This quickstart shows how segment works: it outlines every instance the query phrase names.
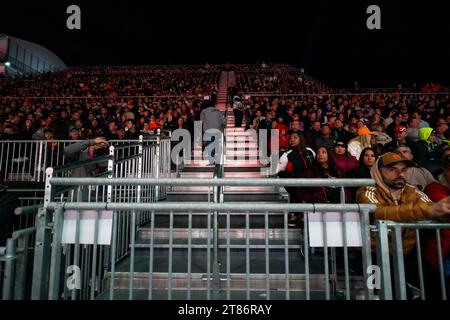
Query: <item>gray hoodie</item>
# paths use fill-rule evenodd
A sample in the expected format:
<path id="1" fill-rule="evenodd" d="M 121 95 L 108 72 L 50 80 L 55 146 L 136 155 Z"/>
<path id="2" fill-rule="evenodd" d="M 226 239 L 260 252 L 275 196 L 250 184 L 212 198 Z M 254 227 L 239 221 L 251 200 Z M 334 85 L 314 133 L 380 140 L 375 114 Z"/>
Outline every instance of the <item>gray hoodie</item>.
<path id="1" fill-rule="evenodd" d="M 224 124 L 225 126 L 224 118 L 221 111 L 212 106 L 210 106 L 202 111 L 200 115 L 200 119 L 203 123 L 203 132 L 207 131 L 209 129 L 217 129 L 221 131 L 222 133 L 224 130 Z"/>

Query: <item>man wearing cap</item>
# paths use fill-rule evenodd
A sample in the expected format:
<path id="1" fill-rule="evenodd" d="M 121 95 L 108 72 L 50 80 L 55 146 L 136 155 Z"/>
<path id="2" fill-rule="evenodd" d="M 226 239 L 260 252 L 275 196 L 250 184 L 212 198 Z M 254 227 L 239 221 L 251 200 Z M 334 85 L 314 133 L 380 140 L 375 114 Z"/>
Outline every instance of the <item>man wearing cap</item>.
<path id="1" fill-rule="evenodd" d="M 422 192 L 415 187 L 406 183 L 405 177 L 408 167 L 414 166 L 413 162 L 405 159 L 396 153 L 386 153 L 378 159 L 376 163 L 371 170 L 371 176 L 376 180 L 376 187 L 363 187 L 358 190 L 357 195 L 358 203 L 371 203 L 376 204 L 378 208 L 374 216 L 375 219 L 384 219 L 396 221 L 412 221 L 438 219 L 450 214 L 450 197 L 444 199 L 438 203 L 434 203 Z M 414 235 L 412 238 L 405 235 L 404 240 L 409 240 L 409 244 L 413 243 Z"/>
<path id="2" fill-rule="evenodd" d="M 370 221 L 377 220 L 389 220 L 399 222 L 408 222 L 426 220 L 444 220 L 450 218 L 450 197 L 448 196 L 435 203 L 431 201 L 427 195 L 413 186 L 406 183 L 405 177 L 407 169 L 415 164 L 410 161 L 403 159 L 398 153 L 387 153 L 380 157 L 371 169 L 371 176 L 376 180 L 376 187 L 362 187 L 358 189 L 356 197 L 358 203 L 375 204 L 377 208 Z M 405 267 L 406 281 L 414 286 L 418 287 L 416 265 L 417 267 L 417 259 L 415 250 L 416 236 L 415 230 L 409 229 L 405 229 L 402 233 L 403 247 L 405 258 Z"/>
<path id="3" fill-rule="evenodd" d="M 318 148 L 322 146 L 326 147 L 330 152 L 333 148 L 334 143 L 331 134 L 331 130 L 330 125 L 324 123 L 321 127 L 321 135 L 315 141 L 314 148 L 316 152 Z"/>
<path id="4" fill-rule="evenodd" d="M 395 152 L 396 149 L 401 145 L 407 145 L 411 150 L 416 160 L 418 159 L 418 148 L 417 144 L 413 141 L 409 140 L 406 139 L 407 135 L 407 129 L 405 126 L 401 125 L 397 125 L 394 129 L 394 138 L 391 142 L 387 143 L 384 147 L 386 152 Z"/>
<path id="5" fill-rule="evenodd" d="M 405 177 L 408 167 L 415 166 L 412 161 L 404 159 L 397 153 L 386 153 L 378 159 L 376 163 L 371 170 L 371 176 L 376 180 L 376 187 L 361 187 L 357 192 L 357 202 L 374 204 L 378 207 L 374 214 L 373 219 L 391 220 L 400 222 L 441 219 L 450 215 L 450 197 L 447 197 L 438 202 L 433 203 L 426 194 L 420 191 L 415 187 L 406 183 Z M 413 249 L 416 240 L 414 230 L 405 230 L 403 237 L 404 253 L 407 254 Z"/>
<path id="6" fill-rule="evenodd" d="M 69 136 L 70 140 L 79 140 L 80 138 L 80 134 L 78 128 L 74 127 L 76 126 L 71 126 L 69 129 Z"/>

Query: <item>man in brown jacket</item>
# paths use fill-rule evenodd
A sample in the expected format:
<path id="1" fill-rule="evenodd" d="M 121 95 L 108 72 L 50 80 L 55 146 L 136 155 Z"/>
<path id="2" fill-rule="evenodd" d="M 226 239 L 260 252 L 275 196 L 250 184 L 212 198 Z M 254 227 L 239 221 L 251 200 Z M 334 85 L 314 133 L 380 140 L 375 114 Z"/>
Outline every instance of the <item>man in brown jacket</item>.
<path id="1" fill-rule="evenodd" d="M 398 153 L 387 153 L 380 157 L 371 169 L 371 176 L 376 180 L 376 187 L 362 187 L 357 192 L 357 202 L 375 204 L 377 209 L 371 219 L 372 223 L 375 219 L 403 222 L 407 222 L 423 220 L 435 220 L 448 219 L 450 216 L 450 197 L 447 197 L 438 202 L 434 203 L 429 199 L 427 195 L 420 191 L 415 187 L 406 183 L 405 177 L 407 168 L 414 165 L 412 161 L 402 158 Z M 402 235 L 403 239 L 403 247 L 405 258 L 405 270 L 406 280 L 410 287 L 407 287 L 408 300 L 415 297 L 412 288 L 416 287 L 416 294 L 419 290 L 418 289 L 417 253 L 414 249 L 416 241 L 415 231 L 410 229 L 403 231 Z M 424 268 L 425 284 L 427 295 L 436 290 L 430 286 L 429 273 Z"/>
<path id="2" fill-rule="evenodd" d="M 371 170 L 371 176 L 376 180 L 376 187 L 362 187 L 357 192 L 357 203 L 368 203 L 377 205 L 377 209 L 371 220 L 380 219 L 401 222 L 407 222 L 423 220 L 434 220 L 441 219 L 450 214 L 450 197 L 447 197 L 438 202 L 434 203 L 430 200 L 426 194 L 420 191 L 415 187 L 406 183 L 405 177 L 408 167 L 414 166 L 413 162 L 402 158 L 399 154 L 393 153 L 386 153 L 378 159 L 376 163 Z M 408 230 L 403 233 L 404 253 L 409 253 L 415 244 L 415 230 Z"/>

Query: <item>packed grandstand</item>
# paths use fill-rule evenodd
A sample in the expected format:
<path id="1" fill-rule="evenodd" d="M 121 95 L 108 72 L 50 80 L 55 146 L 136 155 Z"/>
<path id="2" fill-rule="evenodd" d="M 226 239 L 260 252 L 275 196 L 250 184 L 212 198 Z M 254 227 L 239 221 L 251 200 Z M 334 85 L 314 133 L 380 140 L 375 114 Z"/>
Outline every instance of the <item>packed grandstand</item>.
<path id="1" fill-rule="evenodd" d="M 449 91 L 445 85 L 434 83 L 411 83 L 388 89 L 364 89 L 356 84 L 350 89 L 331 89 L 301 69 L 285 64 L 260 63 L 243 65 L 174 65 L 160 66 L 78 67 L 56 72 L 0 78 L 0 142 L 20 159 L 24 150 L 13 149 L 8 143 L 47 141 L 54 143 L 70 140 L 101 144 L 113 141 L 142 141 L 142 136 L 156 137 L 162 131 L 171 133 L 184 128 L 194 137 L 197 122 L 203 119 L 204 111 L 222 103 L 224 116 L 227 120 L 224 136 L 236 137 L 235 143 L 248 130 L 258 133 L 268 129 L 267 147 L 273 162 L 263 175 L 264 165 L 254 167 L 260 171 L 248 169 L 250 165 L 244 162 L 227 162 L 229 178 L 337 178 L 372 179 L 374 164 L 383 161 L 415 163 L 414 171 L 405 176 L 408 183 L 424 198 L 438 202 L 437 190 L 449 192 L 450 122 Z M 280 237 L 262 244 L 269 227 L 268 221 L 261 217 L 260 238 L 255 237 L 256 246 L 250 247 L 249 218 L 246 222 L 247 238 L 233 238 L 238 249 L 246 249 L 248 262 L 251 250 L 265 248 L 267 255 L 263 261 L 255 259 L 251 262 L 267 268 L 263 271 L 250 272 L 250 261 L 245 271 L 240 261 L 236 267 L 248 280 L 240 290 L 248 295 L 238 297 L 250 299 L 250 288 L 284 295 L 280 299 L 289 298 L 289 283 L 281 290 L 271 290 L 272 285 L 286 284 L 269 272 L 269 250 L 280 250 L 280 257 L 272 260 L 277 273 L 286 277 L 306 273 L 296 264 L 289 274 L 287 246 L 296 253 L 304 266 L 307 246 L 294 244 L 301 234 L 290 235 L 288 243 L 288 227 L 304 231 L 305 222 L 298 209 L 296 213 L 282 207 L 287 203 L 279 203 L 279 189 L 270 195 L 240 194 L 240 200 L 255 197 L 254 203 L 262 204 L 274 200 L 285 219 L 277 222 Z M 310 186 L 311 188 L 286 186 L 285 193 L 291 204 L 346 204 L 363 203 L 379 204 L 374 200 L 374 188 L 362 193 L 356 187 Z M 423 248 L 428 270 L 441 274 L 440 282 L 425 285 L 435 297 L 444 292 L 438 287 L 444 282 L 448 283 L 448 257 L 450 250 L 448 229 L 441 232 L 442 247 L 437 251 L 435 238 L 425 239 Z M 325 287 L 316 290 L 327 293 L 320 298 L 330 298 L 329 292 L 333 290 L 334 298 L 339 298 L 338 281 L 328 288 L 328 261 L 318 260 L 313 268 L 322 263 L 325 269 L 316 273 L 326 273 Z M 114 285 L 97 288 L 87 281 L 81 298 L 98 297 L 108 289 L 114 291 Z M 180 173 L 177 166 L 175 175 L 191 178 L 202 168 L 202 179 L 212 173 L 205 163 Z M 249 155 L 254 151 L 250 144 L 258 144 L 249 138 L 243 147 L 233 146 L 225 150 L 228 155 L 242 154 Z M 133 242 L 127 237 L 121 259 L 136 248 L 147 250 L 146 244 Z M 210 191 L 204 190 L 189 198 L 189 191 L 180 188 L 175 201 L 200 198 Z M 114 279 L 123 285 L 127 280 L 116 279 L 113 271 L 107 268 L 98 274 L 108 280 Z M 17 173 L 3 172 L 1 182 L 7 184 L 20 176 L 20 169 Z M 17 168 L 7 163 L 9 157 L 0 155 L 3 170 Z M 172 299 L 172 260 L 169 260 L 169 294 Z M 298 280 L 300 291 L 306 291 L 303 280 L 293 278 L 292 291 Z M 333 251 L 334 262 L 349 258 Z M 184 257 L 174 261 L 175 269 L 187 261 Z M 119 178 L 138 177 L 134 172 L 129 175 L 120 172 Z M 159 287 L 166 295 L 167 285 L 160 282 Z M 172 237 L 173 224 L 164 231 Z M 208 271 L 201 269 L 198 274 L 213 272 L 208 264 Z M 168 242 L 174 240 L 167 236 L 159 240 Z M 168 179 L 175 169 L 169 165 Z M 205 237 L 196 244 L 206 246 Z M 408 299 L 416 293 L 408 288 Z M 252 278 L 255 274 L 264 275 L 268 278 Z M 199 276 L 199 283 L 205 284 L 204 276 Z M 190 282 L 187 291 L 187 298 L 191 297 Z M 177 144 L 169 141 L 169 151 Z M 328 260 L 328 249 L 325 244 L 324 254 Z M 133 283 L 127 289 L 132 297 Z M 140 201 L 140 195 L 128 201 Z M 357 250 L 353 254 L 360 258 L 361 252 Z M 228 268 L 226 281 L 232 277 Z M 228 294 L 233 289 L 227 281 Z M 143 225 L 150 222 L 149 218 L 141 221 Z M 222 261 L 231 259 L 228 250 L 227 255 Z M 348 281 L 346 297 L 350 299 Z M 62 153 L 69 154 L 68 150 L 58 149 Z M 187 230 L 187 223 L 178 229 Z M 151 284 L 153 267 L 149 271 Z M 344 276 L 348 279 L 348 264 Z M 176 245 L 184 246 L 184 239 Z M 409 216 L 404 221 L 415 220 Z M 112 272 L 108 279 L 105 272 Z M 370 252 L 365 257 L 371 259 Z"/>

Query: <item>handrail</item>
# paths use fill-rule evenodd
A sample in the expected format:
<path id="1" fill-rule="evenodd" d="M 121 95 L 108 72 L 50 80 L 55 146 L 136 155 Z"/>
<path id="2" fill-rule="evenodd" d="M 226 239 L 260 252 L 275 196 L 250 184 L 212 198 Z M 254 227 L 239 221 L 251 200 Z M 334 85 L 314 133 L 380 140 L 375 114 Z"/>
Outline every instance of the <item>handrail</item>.
<path id="1" fill-rule="evenodd" d="M 436 229 L 450 228 L 450 222 L 438 222 L 430 220 L 419 221 L 411 222 L 398 222 L 387 220 L 383 220 L 387 227 L 388 228 L 393 228 L 395 227 L 408 228 L 432 229 Z"/>
<path id="2" fill-rule="evenodd" d="M 215 203 L 199 202 L 156 202 L 150 203 L 96 202 L 68 202 L 63 204 L 64 210 L 110 210 L 125 211 L 129 210 L 144 211 L 154 211 L 152 210 L 168 211 L 182 208 L 186 211 L 226 211 L 235 212 L 257 211 L 266 214 L 283 211 L 294 212 L 324 212 L 328 211 L 339 212 L 358 212 L 363 211 L 368 212 L 372 212 L 376 210 L 377 206 L 373 204 L 359 204 L 355 203 L 351 204 L 313 203 L 300 203 L 296 204 L 290 203 L 258 203 L 236 202 Z M 55 202 L 49 202 L 46 208 L 55 209 L 61 206 L 61 203 Z"/>
<path id="3" fill-rule="evenodd" d="M 36 205 L 27 206 L 21 207 L 17 207 L 14 212 L 15 212 L 16 215 L 23 215 L 33 213 L 37 213 L 39 209 L 43 207 L 43 204 L 38 204 Z"/>
<path id="4" fill-rule="evenodd" d="M 12 237 L 11 238 L 15 240 L 19 238 L 27 235 L 31 235 L 35 233 L 37 229 L 37 227 L 31 227 L 29 228 L 18 230 L 12 233 Z"/>
<path id="5" fill-rule="evenodd" d="M 244 96 L 265 97 L 291 97 L 314 96 L 359 96 L 382 95 L 438 95 L 442 94 L 444 95 L 450 93 L 450 91 L 443 92 L 427 93 L 404 93 L 400 92 L 384 93 L 367 93 L 369 92 L 359 93 L 348 92 L 340 93 L 330 93 L 326 92 L 316 93 L 299 93 L 295 94 L 283 93 L 275 93 L 271 92 L 267 93 L 263 92 L 249 92 L 243 93 Z"/>
<path id="6" fill-rule="evenodd" d="M 104 162 L 109 160 L 113 160 L 114 157 L 110 155 L 106 155 L 108 156 L 95 157 L 97 158 L 82 160 L 78 161 L 53 167 L 53 171 L 54 173 L 66 171 L 77 168 L 82 167 L 89 164 L 89 165 Z"/>
<path id="7" fill-rule="evenodd" d="M 226 178 L 215 179 L 207 178 L 140 178 L 113 178 L 109 179 L 101 178 L 61 178 L 55 177 L 50 179 L 49 183 L 53 185 L 58 185 L 63 186 L 72 185 L 82 186 L 89 185 L 93 186 L 98 185 L 103 185 L 122 186 L 127 185 L 134 186 L 138 185 L 145 186 L 153 185 L 196 186 L 259 186 L 263 185 L 272 186 L 292 186 L 315 187 L 333 187 L 337 186 L 346 187 L 371 186 L 375 186 L 375 180 L 371 179 L 349 179 L 351 178 L 339 179 L 315 178 L 311 179 L 299 178 L 295 179 L 287 178 L 272 179 L 268 178 L 246 178 L 242 179 Z"/>

